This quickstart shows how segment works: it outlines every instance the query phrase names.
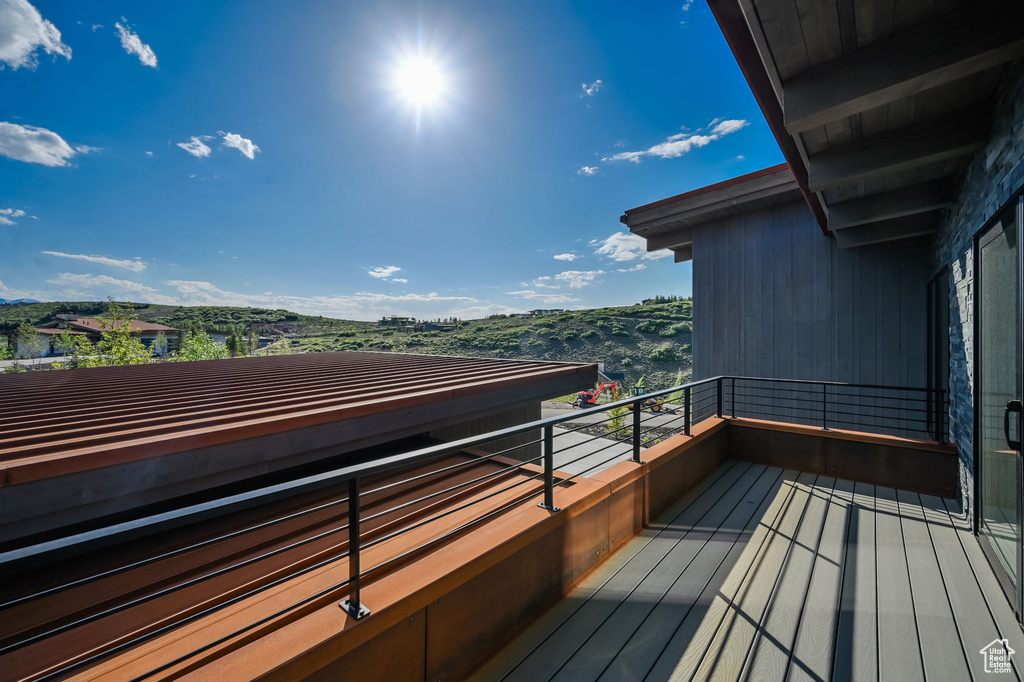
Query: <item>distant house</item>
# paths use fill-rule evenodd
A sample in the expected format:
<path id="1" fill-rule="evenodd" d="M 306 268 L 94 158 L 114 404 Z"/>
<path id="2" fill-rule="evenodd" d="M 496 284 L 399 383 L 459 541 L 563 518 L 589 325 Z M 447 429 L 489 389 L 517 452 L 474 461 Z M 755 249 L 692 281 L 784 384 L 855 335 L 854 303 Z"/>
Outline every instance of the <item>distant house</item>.
<path id="1" fill-rule="evenodd" d="M 401 328 L 406 327 L 413 327 L 416 323 L 416 318 L 412 317 L 398 316 L 387 316 L 378 321 L 378 326 L 383 327 Z"/>
<path id="2" fill-rule="evenodd" d="M 449 324 L 445 324 L 438 322 L 422 322 L 415 324 L 414 331 L 419 332 L 423 332 L 440 331 L 444 332 L 453 330 L 456 325 Z"/>
<path id="3" fill-rule="evenodd" d="M 526 313 L 530 316 L 539 316 L 543 315 L 556 314 L 560 313 L 565 312 L 565 309 L 534 309 L 536 310 L 531 310 Z"/>
<path id="4" fill-rule="evenodd" d="M 79 317 L 73 312 L 62 311 L 56 315 L 53 321 L 36 327 L 36 331 L 45 339 L 46 343 L 36 348 L 19 348 L 13 331 L 9 334 L 11 346 L 16 355 L 24 357 L 41 357 L 65 354 L 58 344 L 58 338 L 66 332 L 72 335 L 83 336 L 92 343 L 100 340 L 104 331 L 120 328 L 124 322 L 99 318 Z M 129 323 L 132 335 L 138 337 L 147 348 L 151 348 L 157 353 L 167 353 L 167 348 L 154 348 L 153 345 L 161 333 L 169 342 L 178 336 L 178 330 L 170 326 L 134 320 Z"/>

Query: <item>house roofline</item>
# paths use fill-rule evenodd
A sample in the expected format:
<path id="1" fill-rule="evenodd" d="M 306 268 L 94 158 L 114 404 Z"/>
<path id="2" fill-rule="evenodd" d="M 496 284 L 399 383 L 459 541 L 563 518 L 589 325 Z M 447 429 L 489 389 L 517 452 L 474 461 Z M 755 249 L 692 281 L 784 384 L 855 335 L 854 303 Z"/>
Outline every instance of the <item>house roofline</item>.
<path id="1" fill-rule="evenodd" d="M 826 212 L 819 198 L 809 187 L 807 170 L 794 139 L 785 128 L 783 112 L 738 0 L 708 0 L 708 4 L 717 21 L 728 44 L 783 154 L 787 160 L 803 196 L 824 234 L 830 235 Z"/>

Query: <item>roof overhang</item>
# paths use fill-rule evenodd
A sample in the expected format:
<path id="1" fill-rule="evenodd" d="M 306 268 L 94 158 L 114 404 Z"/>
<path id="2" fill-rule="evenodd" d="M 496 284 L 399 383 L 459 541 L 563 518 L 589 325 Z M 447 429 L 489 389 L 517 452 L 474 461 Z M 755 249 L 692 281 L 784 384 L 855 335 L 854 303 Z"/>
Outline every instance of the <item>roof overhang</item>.
<path id="1" fill-rule="evenodd" d="M 676 263 L 692 259 L 693 228 L 709 221 L 743 213 L 759 208 L 799 199 L 802 195 L 799 185 L 788 165 L 784 163 L 626 211 L 620 219 L 632 232 L 646 239 L 648 252 L 668 248 L 674 252 Z"/>
<path id="2" fill-rule="evenodd" d="M 898 11 L 882 0 L 826 0 L 798 12 L 797 5 L 760 0 L 709 0 L 709 5 L 789 165 L 802 195 L 826 234 L 842 231 L 841 247 L 901 239 L 937 230 L 939 211 L 953 203 L 948 181 L 963 165 L 968 156 L 988 144 L 993 94 L 1006 62 L 1024 56 L 1024 3 L 1008 0 L 951 0 L 940 13 L 931 0 L 901 0 Z"/>

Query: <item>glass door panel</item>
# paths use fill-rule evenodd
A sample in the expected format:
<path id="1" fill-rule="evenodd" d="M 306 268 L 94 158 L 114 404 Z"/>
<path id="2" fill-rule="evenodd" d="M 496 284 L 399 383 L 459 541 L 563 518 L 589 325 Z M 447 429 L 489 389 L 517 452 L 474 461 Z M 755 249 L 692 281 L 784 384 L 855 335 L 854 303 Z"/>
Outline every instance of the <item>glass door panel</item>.
<path id="1" fill-rule="evenodd" d="M 979 298 L 977 337 L 978 369 L 978 452 L 980 456 L 979 529 L 1000 563 L 1014 592 L 1019 595 L 1021 529 L 1020 401 L 1021 348 L 1020 343 L 1020 255 L 1018 241 L 1017 207 L 1015 206 L 978 239 L 977 294 Z"/>

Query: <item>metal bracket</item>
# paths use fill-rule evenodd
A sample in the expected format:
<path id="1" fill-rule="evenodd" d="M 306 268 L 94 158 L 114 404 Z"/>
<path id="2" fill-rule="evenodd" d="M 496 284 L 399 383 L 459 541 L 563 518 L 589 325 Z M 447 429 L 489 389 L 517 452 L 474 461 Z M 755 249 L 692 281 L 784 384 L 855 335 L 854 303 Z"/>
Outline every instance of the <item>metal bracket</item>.
<path id="1" fill-rule="evenodd" d="M 370 614 L 371 610 L 364 605 L 360 604 L 357 610 L 348 598 L 346 599 L 338 605 L 354 619 L 358 620 Z"/>
<path id="2" fill-rule="evenodd" d="M 549 506 L 542 503 L 539 503 L 537 506 L 541 508 L 545 509 L 549 511 L 556 512 L 561 511 L 561 508 L 556 506 Z"/>

